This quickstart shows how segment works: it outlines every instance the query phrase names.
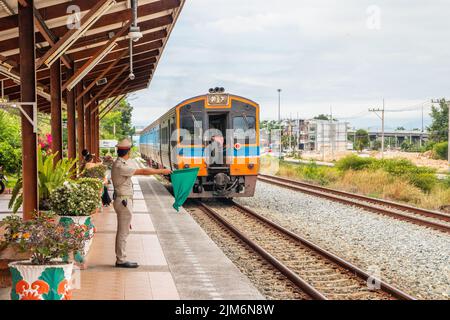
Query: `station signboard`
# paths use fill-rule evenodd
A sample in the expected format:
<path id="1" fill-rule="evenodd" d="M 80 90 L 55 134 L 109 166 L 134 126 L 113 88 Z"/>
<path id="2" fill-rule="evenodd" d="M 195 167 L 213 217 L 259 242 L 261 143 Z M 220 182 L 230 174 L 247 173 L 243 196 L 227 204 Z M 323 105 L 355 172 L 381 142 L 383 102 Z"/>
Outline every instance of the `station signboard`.
<path id="1" fill-rule="evenodd" d="M 118 141 L 116 140 L 100 140 L 100 148 L 115 148 L 118 143 Z"/>

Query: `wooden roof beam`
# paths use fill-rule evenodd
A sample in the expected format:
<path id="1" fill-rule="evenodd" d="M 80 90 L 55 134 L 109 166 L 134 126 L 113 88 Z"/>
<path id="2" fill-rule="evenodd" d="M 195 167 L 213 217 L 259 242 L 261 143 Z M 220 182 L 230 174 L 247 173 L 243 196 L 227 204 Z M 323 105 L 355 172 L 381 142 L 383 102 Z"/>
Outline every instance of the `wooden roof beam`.
<path id="1" fill-rule="evenodd" d="M 37 63 L 37 70 L 41 65 L 45 64 L 49 67 L 55 60 L 64 53 L 88 30 L 99 20 L 102 15 L 106 12 L 115 4 L 115 0 L 99 0 L 91 10 L 85 15 L 81 19 L 79 28 L 75 28 L 68 30 L 70 31 L 65 32 L 64 36 L 59 39 L 57 43 L 40 58 Z M 67 26 L 63 27 L 67 30 Z"/>
<path id="2" fill-rule="evenodd" d="M 35 24 L 37 28 L 43 37 L 44 37 L 51 47 L 54 47 L 58 39 L 48 27 L 45 21 L 42 17 L 39 11 L 34 7 L 34 12 Z M 70 58 L 65 54 L 61 55 L 61 59 L 64 64 L 68 69 L 72 69 L 72 62 Z"/>
<path id="3" fill-rule="evenodd" d="M 117 39 L 128 31 L 131 24 L 131 20 L 124 25 L 120 31 L 116 34 L 103 46 L 98 50 L 95 55 L 90 58 L 81 68 L 77 70 L 71 78 L 67 80 L 63 86 L 63 90 L 67 89 L 70 90 L 90 72 L 98 63 L 106 57 L 117 44 Z"/>
<path id="4" fill-rule="evenodd" d="M 93 102 L 106 90 L 130 67 L 128 66 L 124 66 L 118 74 L 109 82 L 92 98 L 89 101 L 84 107 L 85 107 L 85 109 Z M 123 83 L 119 84 L 122 85 Z"/>
<path id="5" fill-rule="evenodd" d="M 122 58 L 126 55 L 126 51 L 125 50 L 120 59 L 114 60 L 110 65 L 106 68 L 93 80 L 90 83 L 76 99 L 77 103 L 80 99 L 82 99 L 84 95 L 90 91 L 97 82 L 98 81 L 103 78 L 108 76 L 107 75 L 108 71 L 110 71 L 114 66 L 118 64 L 121 58 Z"/>

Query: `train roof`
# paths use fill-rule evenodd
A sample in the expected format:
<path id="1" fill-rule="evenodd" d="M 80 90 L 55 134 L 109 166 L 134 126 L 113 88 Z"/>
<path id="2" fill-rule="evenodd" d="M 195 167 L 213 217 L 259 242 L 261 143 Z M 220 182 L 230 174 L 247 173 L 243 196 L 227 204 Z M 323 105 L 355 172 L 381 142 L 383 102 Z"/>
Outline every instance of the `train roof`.
<path id="1" fill-rule="evenodd" d="M 151 123 L 151 124 L 141 131 L 141 134 L 145 133 L 150 129 L 161 122 L 159 121 L 172 113 L 179 107 L 187 103 L 188 101 L 193 100 L 199 100 L 203 98 L 206 99 L 206 97 L 210 94 L 202 94 L 204 95 L 200 95 L 189 98 L 184 100 L 179 103 L 174 107 L 173 107 L 161 116 L 156 120 Z M 226 93 L 224 93 L 230 96 L 228 97 L 242 99 L 247 101 L 258 106 L 260 105 L 256 102 L 250 99 L 238 95 Z"/>

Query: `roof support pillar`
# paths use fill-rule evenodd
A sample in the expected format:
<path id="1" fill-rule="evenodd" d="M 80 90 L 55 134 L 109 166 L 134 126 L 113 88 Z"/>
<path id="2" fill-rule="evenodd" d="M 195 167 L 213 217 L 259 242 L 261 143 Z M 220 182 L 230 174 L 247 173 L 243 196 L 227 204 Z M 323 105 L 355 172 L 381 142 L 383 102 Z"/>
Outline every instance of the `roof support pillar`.
<path id="1" fill-rule="evenodd" d="M 63 158 L 62 128 L 62 103 L 61 80 L 61 60 L 57 59 L 50 67 L 50 80 L 51 102 L 51 122 L 52 144 L 52 152 L 57 154 L 54 159 L 55 163 Z"/>
<path id="2" fill-rule="evenodd" d="M 90 140 L 90 152 L 93 154 L 95 154 L 95 159 L 98 155 L 96 152 L 96 137 L 95 118 L 95 114 L 94 114 L 91 112 L 94 107 L 96 103 L 89 105 L 89 112 L 88 112 L 90 124 L 90 132 L 89 136 Z"/>
<path id="3" fill-rule="evenodd" d="M 76 120 L 75 91 L 77 90 L 72 90 L 70 91 L 66 90 L 67 110 L 67 128 L 68 136 L 67 134 L 68 140 L 68 159 L 74 159 L 77 157 L 76 152 Z M 69 78 L 73 73 L 74 65 L 72 65 L 72 69 L 67 69 L 67 73 Z"/>
<path id="4" fill-rule="evenodd" d="M 37 102 L 36 90 L 35 45 L 34 15 L 33 11 L 34 5 L 33 0 L 24 0 L 18 3 L 19 37 L 20 61 L 21 95 L 21 102 Z M 33 126 L 22 113 L 22 147 L 23 201 L 23 219 L 31 219 L 35 211 L 38 210 L 38 183 L 37 160 L 37 136 L 33 130 Z M 23 106 L 24 110 L 30 118 L 34 120 L 33 106 L 29 106 Z"/>
<path id="5" fill-rule="evenodd" d="M 85 128 L 84 132 L 85 140 L 85 148 L 92 154 L 91 138 L 90 139 L 91 133 L 91 122 L 90 109 L 89 105 L 86 109 L 87 99 L 88 101 L 88 97 L 87 95 L 83 97 L 83 98 L 85 110 L 84 114 L 85 120 Z"/>
<path id="6" fill-rule="evenodd" d="M 80 162 L 82 159 L 82 152 L 85 148 L 85 132 L 84 111 L 84 100 L 82 99 L 76 103 L 77 119 L 77 125 L 78 147 L 78 155 Z M 76 94 L 78 95 L 81 93 L 82 89 L 82 84 L 78 84 L 76 87 Z"/>
<path id="7" fill-rule="evenodd" d="M 95 113 L 94 111 L 95 123 L 95 148 L 97 156 L 97 161 L 100 161 L 100 142 L 99 144 L 100 138 L 100 126 L 99 122 L 98 109 Z"/>

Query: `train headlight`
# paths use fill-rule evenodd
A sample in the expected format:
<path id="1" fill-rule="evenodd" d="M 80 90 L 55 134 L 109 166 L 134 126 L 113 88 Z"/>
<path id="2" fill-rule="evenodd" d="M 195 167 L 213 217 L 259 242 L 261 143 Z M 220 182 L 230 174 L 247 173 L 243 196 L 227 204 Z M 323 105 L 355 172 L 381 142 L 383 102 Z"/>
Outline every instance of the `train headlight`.
<path id="1" fill-rule="evenodd" d="M 236 143 L 234 146 L 234 147 L 236 150 L 240 150 L 242 146 L 241 145 L 240 143 Z"/>

